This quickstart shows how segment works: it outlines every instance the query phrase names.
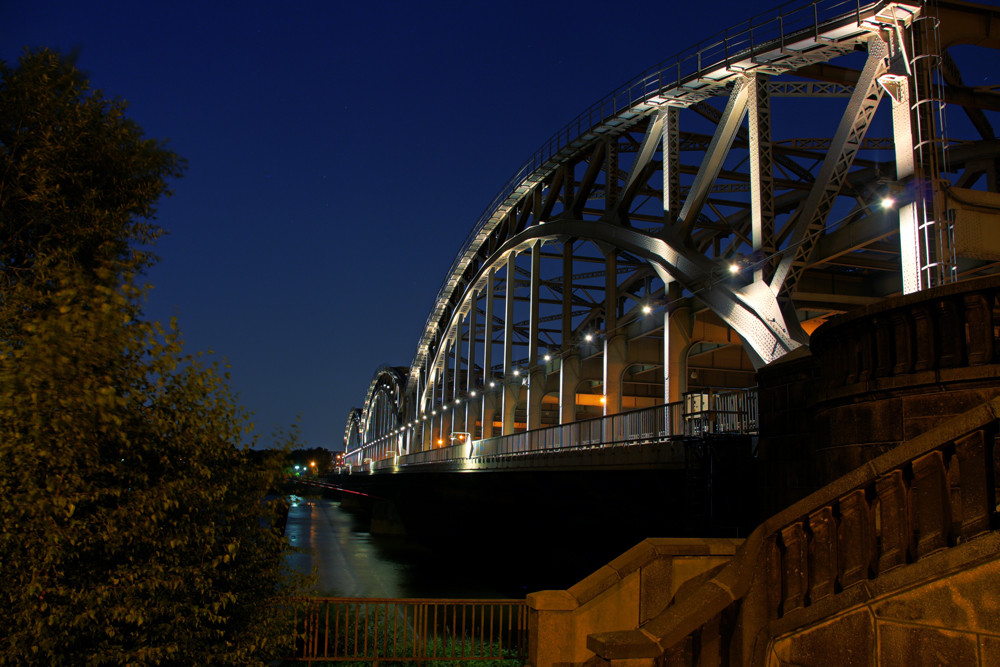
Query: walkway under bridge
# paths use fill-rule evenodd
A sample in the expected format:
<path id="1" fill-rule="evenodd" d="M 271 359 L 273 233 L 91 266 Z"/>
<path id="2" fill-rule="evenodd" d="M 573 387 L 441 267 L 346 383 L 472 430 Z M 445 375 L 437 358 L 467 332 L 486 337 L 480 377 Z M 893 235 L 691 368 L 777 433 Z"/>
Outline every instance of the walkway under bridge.
<path id="1" fill-rule="evenodd" d="M 1000 178 L 1000 142 L 993 127 L 1000 104 L 995 74 L 1000 66 L 1000 8 L 947 0 L 815 0 L 754 16 L 666 59 L 584 110 L 520 167 L 478 218 L 470 217 L 468 235 L 444 276 L 409 367 L 379 367 L 345 427 L 345 461 L 353 472 L 501 469 L 539 464 L 610 465 L 612 450 L 680 465 L 685 438 L 756 432 L 755 371 L 795 354 L 807 354 L 811 333 L 830 318 L 898 296 L 997 273 L 1000 266 Z M 463 214 L 443 207 L 444 217 Z"/>

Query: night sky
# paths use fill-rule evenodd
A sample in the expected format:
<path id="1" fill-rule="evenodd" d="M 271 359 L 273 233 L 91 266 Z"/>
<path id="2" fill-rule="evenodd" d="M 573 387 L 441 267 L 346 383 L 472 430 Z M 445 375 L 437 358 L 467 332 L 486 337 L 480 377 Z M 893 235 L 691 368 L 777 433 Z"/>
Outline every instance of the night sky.
<path id="1" fill-rule="evenodd" d="M 147 277 L 154 285 L 146 315 L 161 322 L 177 315 L 189 351 L 212 350 L 231 365 L 232 383 L 265 439 L 277 428 L 287 429 L 301 414 L 301 432 L 308 445 L 340 449 L 348 410 L 360 407 L 374 370 L 381 365 L 408 366 L 439 285 L 465 237 L 494 195 L 529 155 L 584 108 L 641 71 L 765 7 L 740 0 L 704 2 L 405 2 L 48 2 L 44 0 L 7 0 L 0 11 L 0 59 L 14 63 L 25 46 L 78 53 L 77 64 L 107 96 L 128 99 L 130 116 L 152 137 L 164 140 L 190 164 L 186 175 L 174 184 L 175 195 L 161 204 L 158 221 L 170 234 L 156 246 L 161 262 Z"/>

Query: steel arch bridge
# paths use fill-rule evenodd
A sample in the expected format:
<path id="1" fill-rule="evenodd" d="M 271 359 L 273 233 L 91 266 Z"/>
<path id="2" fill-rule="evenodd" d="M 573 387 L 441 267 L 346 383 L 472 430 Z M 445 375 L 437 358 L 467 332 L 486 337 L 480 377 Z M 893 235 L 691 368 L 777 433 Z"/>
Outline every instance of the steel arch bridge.
<path id="1" fill-rule="evenodd" d="M 681 413 L 670 408 L 687 396 L 687 415 L 710 400 L 745 400 L 757 369 L 808 345 L 810 333 L 828 317 L 893 296 L 997 272 L 1000 259 L 1000 145 L 994 133 L 1000 90 L 964 84 L 962 69 L 1000 65 L 1000 8 L 947 0 L 818 0 L 754 17 L 663 61 L 582 112 L 526 161 L 475 221 L 438 292 L 408 369 L 379 368 L 361 409 L 350 412 L 345 433 L 346 462 L 376 467 L 510 453 L 627 439 L 671 436 Z M 591 424 L 584 439 L 572 424 Z"/>

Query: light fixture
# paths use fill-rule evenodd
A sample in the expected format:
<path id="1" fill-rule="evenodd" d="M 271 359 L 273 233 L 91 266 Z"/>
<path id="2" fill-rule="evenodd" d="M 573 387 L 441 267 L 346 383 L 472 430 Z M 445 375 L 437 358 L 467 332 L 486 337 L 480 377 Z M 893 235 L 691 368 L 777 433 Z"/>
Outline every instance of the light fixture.
<path id="1" fill-rule="evenodd" d="M 642 310 L 644 314 L 648 314 L 652 312 L 652 307 L 647 304 L 648 305 L 644 305 Z"/>
<path id="2" fill-rule="evenodd" d="M 600 403 L 603 404 L 601 405 L 606 404 L 606 396 L 602 395 L 600 398 Z"/>
<path id="3" fill-rule="evenodd" d="M 496 385 L 495 381 L 491 381 L 489 385 L 491 388 L 495 388 Z"/>
<path id="4" fill-rule="evenodd" d="M 880 202 L 880 206 L 884 209 L 890 209 L 894 207 L 895 203 L 895 199 L 890 196 L 884 196 Z"/>
<path id="5" fill-rule="evenodd" d="M 478 393 L 474 390 L 470 391 L 470 397 L 475 397 L 477 394 Z"/>
<path id="6" fill-rule="evenodd" d="M 551 355 L 547 354 L 545 354 L 544 357 L 544 361 L 548 362 L 551 361 Z"/>
<path id="7" fill-rule="evenodd" d="M 730 273 L 732 274 L 736 274 L 740 271 L 740 267 L 738 263 L 733 262 L 729 264 L 728 268 Z"/>
<path id="8" fill-rule="evenodd" d="M 590 342 L 593 340 L 593 335 L 589 333 L 585 335 L 585 341 Z"/>
<path id="9" fill-rule="evenodd" d="M 514 369 L 513 374 L 516 377 L 520 375 L 520 373 L 518 369 Z"/>

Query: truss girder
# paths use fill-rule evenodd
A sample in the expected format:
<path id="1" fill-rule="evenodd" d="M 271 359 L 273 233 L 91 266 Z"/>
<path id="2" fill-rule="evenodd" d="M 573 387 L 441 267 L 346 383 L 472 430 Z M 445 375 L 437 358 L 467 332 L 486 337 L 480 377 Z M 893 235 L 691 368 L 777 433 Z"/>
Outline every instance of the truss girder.
<path id="1" fill-rule="evenodd" d="M 740 77 L 735 82 L 725 109 L 721 116 L 715 132 L 680 212 L 678 224 L 683 236 L 690 234 L 712 187 L 732 146 L 741 125 L 742 120 L 747 108 L 751 87 L 749 77 Z"/>
<path id="2" fill-rule="evenodd" d="M 414 380 L 438 353 L 446 328 L 442 323 L 457 316 L 457 294 L 468 290 L 471 278 L 517 231 L 517 222 L 523 222 L 525 231 L 548 221 L 540 217 L 562 202 L 562 215 L 578 219 L 596 187 L 611 189 L 604 214 L 612 212 L 616 189 L 652 195 L 638 164 L 621 180 L 615 153 L 620 149 L 645 151 L 639 141 L 619 139 L 667 109 L 662 136 L 664 145 L 673 140 L 672 107 L 685 107 L 725 94 L 751 73 L 778 75 L 826 62 L 855 51 L 875 34 L 898 21 L 905 21 L 919 12 L 924 0 L 880 0 L 821 16 L 810 11 L 810 28 L 782 34 L 727 34 L 725 40 L 738 49 L 712 52 L 717 61 L 699 60 L 697 70 L 689 70 L 686 60 L 649 72 L 586 111 L 529 160 L 501 190 L 474 227 L 446 275 L 411 364 L 411 376 Z M 694 211 L 700 210 L 713 186 L 707 172 L 688 199 L 686 214 L 679 216 L 684 225 L 698 225 Z M 779 95 L 839 96 L 846 93 L 845 86 L 782 85 L 771 88 Z M 668 221 L 678 217 L 671 197 L 680 195 L 680 184 L 667 182 L 662 192 Z M 771 159 L 784 169 L 797 167 L 777 151 Z M 739 129 L 728 122 L 719 138 L 729 140 Z M 582 179 L 575 179 L 575 168 L 582 162 L 588 164 Z M 666 159 L 665 179 L 677 172 Z M 833 3 L 823 3 L 826 11 L 840 6 Z M 555 174 L 566 169 L 560 185 Z M 549 187 L 549 195 L 542 198 L 542 187 Z M 725 150 L 711 151 L 721 159 Z M 729 121 L 741 114 L 731 113 Z M 671 149 L 667 157 L 679 153 Z"/>
<path id="3" fill-rule="evenodd" d="M 640 185 L 644 183 L 646 179 L 645 174 L 663 134 L 664 128 L 667 120 L 668 110 L 663 110 L 656 113 L 650 121 L 637 155 L 630 170 L 622 198 L 622 202 L 626 207 L 630 203 Z"/>
<path id="4" fill-rule="evenodd" d="M 675 222 L 679 214 L 681 197 L 680 170 L 680 148 L 679 109 L 675 107 L 667 107 L 665 112 L 664 125 L 662 132 L 662 178 L 663 184 L 662 197 L 665 220 L 668 224 Z"/>
<path id="5" fill-rule="evenodd" d="M 868 58 L 836 133 L 831 143 L 831 147 L 806 200 L 788 223 L 792 232 L 769 286 L 775 294 L 789 295 L 801 275 L 805 263 L 813 249 L 835 200 L 848 177 L 849 171 L 880 100 L 882 93 L 877 80 L 887 69 L 887 46 L 880 36 L 874 34 L 868 42 Z"/>
<path id="6" fill-rule="evenodd" d="M 751 210 L 752 248 L 755 259 L 755 281 L 768 280 L 770 276 L 771 263 L 769 259 L 774 252 L 774 224 L 775 220 L 773 167 L 772 156 L 769 88 L 766 75 L 754 74 L 749 77 L 753 93 L 750 97 L 749 115 Z"/>
<path id="7" fill-rule="evenodd" d="M 603 221 L 558 220 L 530 227 L 506 241 L 497 251 L 495 261 L 489 266 L 485 266 L 472 282 L 473 287 L 463 300 L 470 298 L 477 289 L 476 285 L 488 279 L 490 273 L 516 253 L 526 250 L 536 243 L 564 238 L 573 238 L 598 242 L 629 252 L 649 263 L 665 282 L 675 280 L 685 288 L 696 294 L 746 341 L 750 348 L 747 353 L 758 368 L 803 345 L 796 322 L 791 328 L 786 322 L 776 299 L 762 282 L 736 288 L 730 285 L 728 271 L 678 243 Z M 440 352 L 430 368 L 443 368 L 446 359 Z M 447 327 L 449 331 L 456 330 L 460 318 L 457 314 Z"/>

